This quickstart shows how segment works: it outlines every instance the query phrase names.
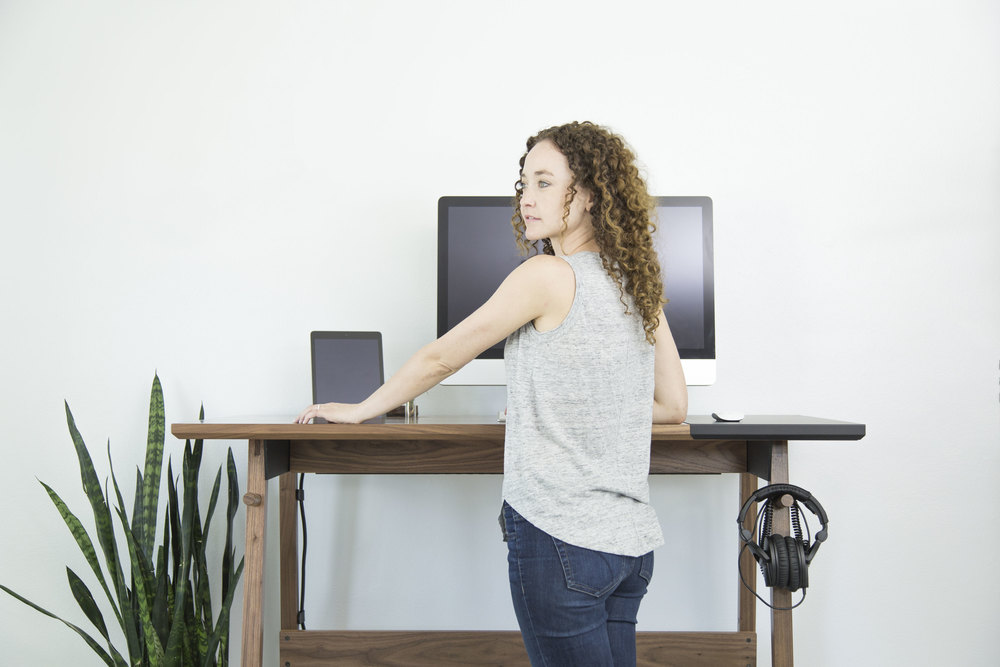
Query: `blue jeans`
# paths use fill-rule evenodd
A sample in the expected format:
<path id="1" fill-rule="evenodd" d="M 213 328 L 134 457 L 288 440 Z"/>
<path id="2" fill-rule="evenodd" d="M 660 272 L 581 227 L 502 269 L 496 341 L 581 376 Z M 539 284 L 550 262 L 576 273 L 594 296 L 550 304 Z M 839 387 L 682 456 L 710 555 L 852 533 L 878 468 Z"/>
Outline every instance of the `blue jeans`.
<path id="1" fill-rule="evenodd" d="M 524 642 L 533 667 L 636 666 L 635 628 L 638 609 L 652 575 L 653 552 L 637 557 L 623 556 L 591 550 L 567 544 L 532 525 L 504 501 L 501 522 L 508 549 L 509 576 L 513 604 Z"/>

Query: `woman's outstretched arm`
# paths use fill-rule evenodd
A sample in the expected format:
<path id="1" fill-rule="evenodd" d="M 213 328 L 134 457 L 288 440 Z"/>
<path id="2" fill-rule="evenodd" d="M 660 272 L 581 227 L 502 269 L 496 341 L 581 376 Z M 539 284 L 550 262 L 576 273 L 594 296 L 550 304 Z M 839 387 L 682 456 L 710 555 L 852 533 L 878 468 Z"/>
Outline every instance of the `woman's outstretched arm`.
<path id="1" fill-rule="evenodd" d="M 526 260 L 508 276 L 489 300 L 446 334 L 421 348 L 381 387 L 361 403 L 355 404 L 330 403 L 311 406 L 300 413 L 295 421 L 304 424 L 317 416 L 338 423 L 358 423 L 385 413 L 422 394 L 458 370 L 485 350 L 525 324 L 544 316 L 568 312 L 575 292 L 575 278 L 571 267 L 562 259 L 540 255 Z"/>

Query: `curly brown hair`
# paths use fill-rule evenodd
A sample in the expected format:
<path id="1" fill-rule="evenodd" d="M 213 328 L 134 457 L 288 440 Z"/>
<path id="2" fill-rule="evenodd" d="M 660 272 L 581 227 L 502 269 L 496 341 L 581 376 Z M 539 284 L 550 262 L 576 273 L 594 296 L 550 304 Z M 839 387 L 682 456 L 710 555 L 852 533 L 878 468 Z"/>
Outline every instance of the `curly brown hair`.
<path id="1" fill-rule="evenodd" d="M 619 287 L 625 312 L 630 313 L 624 294 L 629 294 L 642 318 L 647 341 L 653 345 L 659 316 L 665 302 L 659 261 L 652 242 L 655 223 L 651 217 L 655 202 L 650 195 L 635 163 L 635 156 L 620 136 L 591 122 L 573 122 L 543 130 L 527 140 L 527 148 L 519 163 L 522 172 L 528 152 L 537 144 L 546 140 L 552 141 L 567 160 L 574 179 L 567 192 L 563 220 L 565 226 L 577 187 L 584 188 L 593 194 L 594 202 L 591 212 L 594 228 L 594 238 L 599 246 L 603 266 Z M 517 242 L 523 254 L 538 252 L 537 246 L 525 239 L 525 223 L 520 211 L 520 179 L 515 185 L 514 213 L 512 220 Z M 554 254 L 551 243 L 545 238 L 542 253 Z"/>

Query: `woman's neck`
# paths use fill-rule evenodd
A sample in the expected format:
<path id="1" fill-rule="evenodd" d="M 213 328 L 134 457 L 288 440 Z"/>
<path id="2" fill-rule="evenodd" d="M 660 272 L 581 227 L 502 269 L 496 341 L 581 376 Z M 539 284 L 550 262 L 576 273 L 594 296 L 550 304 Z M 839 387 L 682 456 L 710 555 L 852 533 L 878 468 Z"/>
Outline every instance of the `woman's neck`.
<path id="1" fill-rule="evenodd" d="M 593 232 L 592 228 L 578 230 L 578 233 L 571 233 L 557 237 L 553 237 L 549 239 L 552 246 L 553 250 L 556 255 L 570 255 L 580 252 L 600 252 L 600 247 L 594 238 Z"/>

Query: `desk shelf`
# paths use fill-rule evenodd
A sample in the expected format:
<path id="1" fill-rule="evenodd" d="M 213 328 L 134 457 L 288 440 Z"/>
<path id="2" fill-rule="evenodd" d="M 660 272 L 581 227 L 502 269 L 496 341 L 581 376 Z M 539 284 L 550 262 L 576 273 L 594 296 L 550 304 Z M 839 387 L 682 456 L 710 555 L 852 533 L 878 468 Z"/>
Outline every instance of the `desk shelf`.
<path id="1" fill-rule="evenodd" d="M 502 665 L 506 667 L 530 667 L 520 633 L 516 631 L 319 631 L 283 630 L 280 637 L 281 661 L 293 667 L 369 667 L 373 665 L 388 665 L 402 667 L 468 667 L 472 665 Z M 637 637 L 637 664 L 675 667 L 742 667 L 756 662 L 756 632 L 638 632 Z"/>

